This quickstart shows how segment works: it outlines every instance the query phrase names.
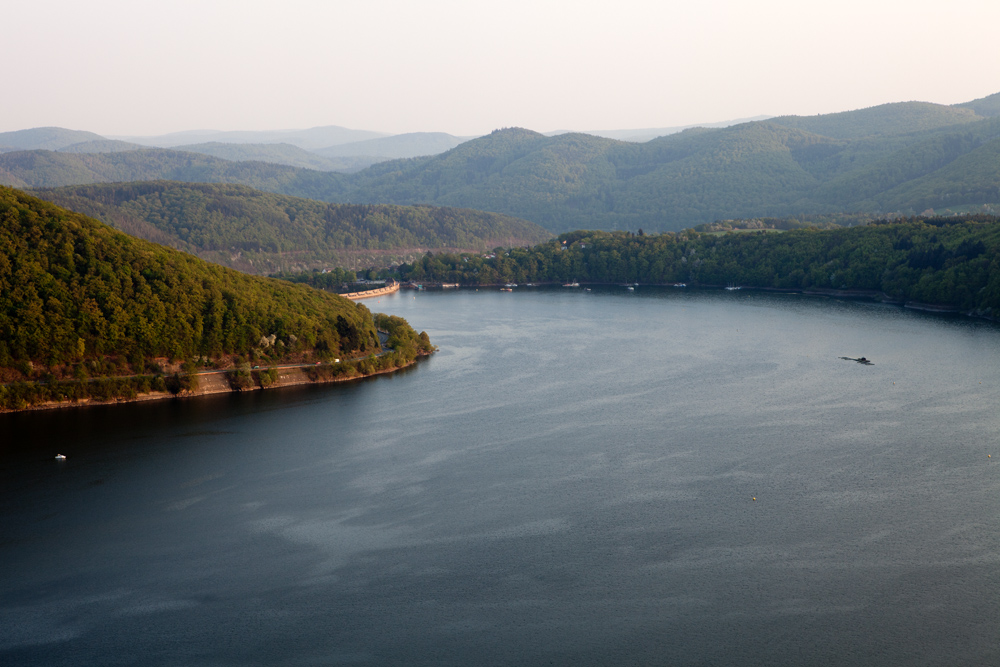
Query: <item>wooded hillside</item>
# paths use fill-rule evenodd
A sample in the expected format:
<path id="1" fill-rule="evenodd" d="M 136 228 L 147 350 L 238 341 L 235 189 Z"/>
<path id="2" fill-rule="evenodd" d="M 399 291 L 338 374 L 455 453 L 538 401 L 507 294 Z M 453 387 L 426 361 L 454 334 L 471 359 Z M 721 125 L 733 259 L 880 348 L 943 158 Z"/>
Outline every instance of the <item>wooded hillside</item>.
<path id="1" fill-rule="evenodd" d="M 424 206 L 408 207 L 389 205 L 341 205 L 263 192 L 241 185 L 219 184 L 194 184 L 158 181 L 80 186 L 34 191 L 37 195 L 66 208 L 88 214 L 131 234 L 193 253 L 205 259 L 253 273 L 266 274 L 282 270 L 299 270 L 340 265 L 386 266 L 432 249 L 483 250 L 501 245 L 532 245 L 550 237 L 549 233 L 534 224 L 503 215 L 463 209 Z"/>
<path id="2" fill-rule="evenodd" d="M 182 360 L 227 355 L 246 355 L 261 346 L 261 337 L 275 336 L 265 347 L 275 354 L 308 352 L 336 356 L 377 348 L 371 313 L 363 306 L 334 295 L 272 279 L 255 277 L 202 261 L 196 257 L 123 234 L 97 221 L 8 188 L 0 188 L 0 376 L 0 381 L 34 376 L 33 365 L 53 368 L 89 362 L 112 364 L 105 374 L 140 372 L 149 358 L 162 357 Z"/>

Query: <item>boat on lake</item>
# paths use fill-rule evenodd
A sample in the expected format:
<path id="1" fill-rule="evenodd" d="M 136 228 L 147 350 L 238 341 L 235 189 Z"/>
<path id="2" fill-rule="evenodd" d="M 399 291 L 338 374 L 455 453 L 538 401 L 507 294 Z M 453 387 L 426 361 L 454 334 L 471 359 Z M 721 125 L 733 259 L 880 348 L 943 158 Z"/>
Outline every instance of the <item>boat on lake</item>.
<path id="1" fill-rule="evenodd" d="M 863 356 L 858 358 L 848 357 L 844 356 L 839 358 L 846 360 L 854 361 L 861 364 L 866 365 L 874 365 L 872 361 Z"/>
<path id="2" fill-rule="evenodd" d="M 579 287 L 579 283 L 577 282 L 573 282 L 569 283 L 563 284 L 563 287 Z"/>

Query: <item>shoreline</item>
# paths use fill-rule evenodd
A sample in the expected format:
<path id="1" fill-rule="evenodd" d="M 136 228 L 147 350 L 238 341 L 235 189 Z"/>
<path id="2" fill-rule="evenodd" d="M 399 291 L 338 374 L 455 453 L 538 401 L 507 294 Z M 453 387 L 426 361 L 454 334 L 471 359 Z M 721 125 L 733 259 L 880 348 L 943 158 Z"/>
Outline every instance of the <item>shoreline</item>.
<path id="1" fill-rule="evenodd" d="M 196 374 L 199 380 L 199 388 L 195 390 L 182 390 L 175 394 L 168 391 L 156 391 L 137 395 L 131 398 L 117 398 L 106 400 L 87 398 L 74 401 L 50 401 L 28 406 L 22 409 L 0 409 L 0 415 L 7 414 L 70 408 L 78 408 L 114 405 L 171 399 L 186 399 L 230 393 L 239 393 L 277 389 L 313 384 L 317 385 L 360 381 L 380 375 L 390 374 L 411 368 L 422 358 L 429 357 L 431 353 L 420 353 L 414 360 L 402 366 L 376 371 L 370 374 L 345 377 L 334 377 L 312 380 L 305 372 L 313 366 L 278 369 L 278 380 L 267 386 L 262 386 L 258 383 L 245 389 L 235 389 L 229 386 L 224 373 L 210 372 Z"/>
<path id="2" fill-rule="evenodd" d="M 958 307 L 947 304 L 936 304 L 913 301 L 905 301 L 893 298 L 878 290 L 853 289 L 807 288 L 782 288 L 741 285 L 736 289 L 811 296 L 869 300 L 912 310 L 945 315 L 956 315 L 993 322 L 1000 322 L 1000 316 L 980 314 L 975 311 L 964 311 Z M 703 284 L 693 284 L 684 286 L 694 289 L 724 289 L 725 285 Z M 578 284 L 582 287 L 588 285 L 599 286 L 620 286 L 624 283 L 614 282 L 587 282 Z M 504 287 L 504 282 L 473 285 L 459 285 L 463 288 Z M 677 287 L 676 283 L 639 283 L 639 287 Z M 564 286 L 560 282 L 548 282 L 533 283 L 537 287 Z M 436 284 L 428 283 L 427 287 L 437 288 Z"/>

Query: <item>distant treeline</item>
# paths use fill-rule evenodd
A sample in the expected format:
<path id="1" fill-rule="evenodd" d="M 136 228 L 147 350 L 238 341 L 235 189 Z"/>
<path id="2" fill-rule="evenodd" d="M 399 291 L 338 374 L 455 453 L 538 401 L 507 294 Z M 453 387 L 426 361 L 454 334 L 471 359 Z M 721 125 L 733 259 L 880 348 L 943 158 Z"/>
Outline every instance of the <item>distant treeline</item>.
<path id="1" fill-rule="evenodd" d="M 700 233 L 693 230 L 655 235 L 578 231 L 530 248 L 512 248 L 489 257 L 477 254 L 427 254 L 416 262 L 399 266 L 394 276 L 402 280 L 448 282 L 475 285 L 514 282 L 566 282 L 719 285 L 796 289 L 870 290 L 885 293 L 890 299 L 943 305 L 986 316 L 1000 316 L 1000 218 L 976 215 L 951 218 L 885 220 L 865 226 L 824 230 L 810 228 L 781 232 Z"/>

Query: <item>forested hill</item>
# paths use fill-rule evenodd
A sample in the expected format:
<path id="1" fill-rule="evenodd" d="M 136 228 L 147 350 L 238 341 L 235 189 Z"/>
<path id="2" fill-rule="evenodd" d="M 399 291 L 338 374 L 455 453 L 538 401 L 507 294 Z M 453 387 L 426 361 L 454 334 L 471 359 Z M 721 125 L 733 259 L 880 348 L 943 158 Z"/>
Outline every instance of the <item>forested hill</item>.
<path id="1" fill-rule="evenodd" d="M 920 214 L 926 210 L 1000 203 L 1000 163 L 990 157 L 1000 151 L 1000 118 L 978 119 L 948 107 L 933 123 L 925 114 L 891 110 L 896 118 L 912 117 L 913 123 L 901 123 L 893 134 L 866 134 L 881 125 L 868 113 L 857 112 L 859 138 L 836 138 L 766 120 L 719 129 L 695 129 L 636 144 L 577 134 L 547 137 L 523 130 L 505 130 L 464 144 L 444 154 L 416 160 L 381 163 L 353 176 L 354 200 L 402 202 L 419 201 L 507 212 L 557 232 L 574 228 L 676 230 L 713 220 L 744 217 L 786 217 L 845 212 Z M 846 135 L 852 116 L 827 121 L 820 117 L 789 122 Z M 957 123 L 933 126 L 949 117 Z"/>
<path id="2" fill-rule="evenodd" d="M 398 278 L 420 281 L 457 282 L 468 285 L 537 282 L 570 282 L 711 285 L 727 285 L 798 290 L 865 290 L 901 302 L 918 302 L 1000 319 L 1000 219 L 989 215 L 921 220 L 905 220 L 829 230 L 809 228 L 783 232 L 735 232 L 723 234 L 700 234 L 689 229 L 679 234 L 639 235 L 623 232 L 573 232 L 530 249 L 515 248 L 491 258 L 474 255 L 437 254 L 400 267 Z"/>
<path id="3" fill-rule="evenodd" d="M 768 123 L 799 129 L 823 136 L 838 139 L 857 139 L 874 136 L 887 136 L 927 131 L 976 121 L 984 118 L 971 109 L 919 102 L 905 102 L 881 105 L 864 109 L 812 116 L 784 116 L 768 119 Z"/>
<path id="4" fill-rule="evenodd" d="M 93 216 L 125 232 L 192 253 L 208 260 L 252 273 L 267 274 L 282 270 L 299 270 L 332 266 L 380 266 L 398 262 L 431 249 L 480 251 L 502 245 L 532 245 L 552 236 L 536 225 L 504 215 L 463 209 L 419 206 L 333 204 L 259 191 L 239 184 L 197 184 L 155 181 L 78 186 L 34 191 L 36 195 L 64 207 Z"/>
<path id="5" fill-rule="evenodd" d="M 985 117 L 991 117 L 1000 116 L 1000 92 L 986 97 L 977 99 L 970 102 L 954 105 L 955 106 L 972 110 L 979 115 Z"/>
<path id="6" fill-rule="evenodd" d="M 548 136 L 512 127 L 461 144 L 441 154 L 379 163 L 353 174 L 332 173 L 259 162 L 229 162 L 202 155 L 164 151 L 139 151 L 102 155 L 76 155 L 38 151 L 0 153 L 0 182 L 21 187 L 51 187 L 98 182 L 166 179 L 179 181 L 241 183 L 266 191 L 341 203 L 433 204 L 497 212 L 528 220 L 554 232 L 580 228 L 667 231 L 730 218 L 806 216 L 839 213 L 858 213 L 878 217 L 891 212 L 906 215 L 962 207 L 1000 206 L 1000 104 L 996 95 L 956 106 L 908 102 L 811 117 L 788 116 L 715 129 L 697 128 L 636 144 L 583 134 Z"/>
<path id="7" fill-rule="evenodd" d="M 180 361 L 231 355 L 270 354 L 274 358 L 291 355 L 337 356 L 370 351 L 377 347 L 371 315 L 364 307 L 334 295 L 272 279 L 254 277 L 203 261 L 191 255 L 128 236 L 100 222 L 8 188 L 0 187 L 0 383 L 45 376 L 64 377 L 69 373 L 129 374 L 143 372 L 152 357 L 165 357 Z M 261 337 L 275 335 L 262 353 Z"/>

